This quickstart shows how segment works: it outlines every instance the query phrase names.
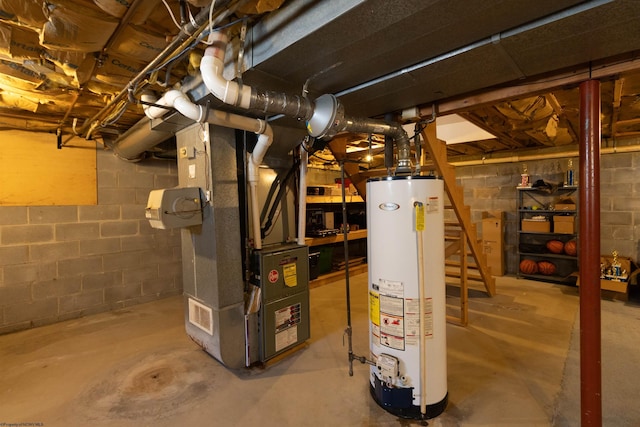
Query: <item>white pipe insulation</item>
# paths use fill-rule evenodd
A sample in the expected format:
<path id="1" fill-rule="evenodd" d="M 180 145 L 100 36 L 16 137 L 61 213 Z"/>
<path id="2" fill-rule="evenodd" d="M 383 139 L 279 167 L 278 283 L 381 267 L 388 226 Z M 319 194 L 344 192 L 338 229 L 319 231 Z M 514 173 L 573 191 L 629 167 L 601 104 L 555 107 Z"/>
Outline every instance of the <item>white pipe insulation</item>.
<path id="1" fill-rule="evenodd" d="M 215 110 L 208 110 L 202 106 L 194 103 L 183 93 L 178 90 L 169 90 L 157 101 L 151 94 L 145 94 L 142 99 L 146 102 L 161 106 L 172 107 L 185 116 L 197 122 L 205 122 L 210 124 L 253 132 L 259 135 L 254 151 L 248 156 L 247 167 L 247 174 L 249 185 L 254 244 L 256 249 L 262 249 L 261 229 L 258 196 L 259 168 L 273 140 L 273 132 L 271 127 L 266 121 Z M 167 112 L 166 108 L 144 105 L 143 108 L 146 115 L 151 119 L 163 117 Z"/>
<path id="2" fill-rule="evenodd" d="M 300 245 L 305 245 L 306 227 L 306 205 L 307 183 L 307 173 L 308 153 L 303 145 L 300 150 L 300 165 L 299 184 L 298 207 L 298 220 L 297 243 Z"/>

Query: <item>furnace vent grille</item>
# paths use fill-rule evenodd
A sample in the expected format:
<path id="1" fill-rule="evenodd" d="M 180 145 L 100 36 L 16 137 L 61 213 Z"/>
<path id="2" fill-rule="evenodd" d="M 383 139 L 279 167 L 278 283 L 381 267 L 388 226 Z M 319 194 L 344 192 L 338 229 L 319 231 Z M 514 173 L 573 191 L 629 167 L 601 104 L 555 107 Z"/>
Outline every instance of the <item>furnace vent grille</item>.
<path id="1" fill-rule="evenodd" d="M 189 311 L 189 322 L 206 332 L 210 335 L 213 335 L 212 325 L 213 321 L 212 316 L 212 309 L 190 298 L 188 299 Z"/>

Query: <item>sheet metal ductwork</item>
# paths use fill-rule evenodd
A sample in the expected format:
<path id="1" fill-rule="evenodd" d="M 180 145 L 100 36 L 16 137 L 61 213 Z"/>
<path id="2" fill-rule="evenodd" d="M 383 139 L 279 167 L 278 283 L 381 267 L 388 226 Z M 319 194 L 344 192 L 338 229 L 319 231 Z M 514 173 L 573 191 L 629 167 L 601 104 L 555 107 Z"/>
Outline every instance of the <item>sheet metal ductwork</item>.
<path id="1" fill-rule="evenodd" d="M 111 145 L 116 156 L 127 161 L 138 161 L 144 158 L 145 152 L 155 147 L 173 136 L 173 132 L 164 131 L 153 129 L 152 122 L 148 117 L 144 117 L 112 143 Z"/>
<path id="2" fill-rule="evenodd" d="M 251 208 L 252 223 L 254 227 L 254 245 L 256 249 L 261 249 L 262 245 L 260 233 L 260 222 L 258 204 L 258 196 L 259 168 L 273 139 L 273 132 L 270 125 L 266 121 L 215 110 L 210 110 L 203 106 L 192 103 L 185 94 L 178 90 L 169 90 L 160 100 L 155 100 L 148 94 L 143 95 L 147 103 L 158 105 L 151 107 L 145 104 L 145 114 L 152 119 L 161 117 L 166 114 L 168 110 L 162 107 L 172 107 L 185 116 L 199 123 L 207 123 L 224 127 L 254 132 L 260 136 L 252 153 L 248 157 L 247 170 L 252 210 Z"/>

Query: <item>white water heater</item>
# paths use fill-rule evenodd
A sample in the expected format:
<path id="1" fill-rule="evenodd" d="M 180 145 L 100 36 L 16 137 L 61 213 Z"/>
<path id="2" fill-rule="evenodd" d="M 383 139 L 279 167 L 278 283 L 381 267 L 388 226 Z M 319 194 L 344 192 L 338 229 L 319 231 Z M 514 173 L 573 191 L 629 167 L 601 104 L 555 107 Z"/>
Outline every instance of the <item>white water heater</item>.
<path id="1" fill-rule="evenodd" d="M 447 404 L 446 325 L 444 253 L 443 181 L 437 177 L 417 176 L 396 176 L 368 180 L 367 186 L 368 258 L 369 282 L 369 325 L 371 358 L 373 362 L 370 373 L 371 395 L 379 405 L 389 412 L 404 418 L 432 418 L 443 412 Z"/>

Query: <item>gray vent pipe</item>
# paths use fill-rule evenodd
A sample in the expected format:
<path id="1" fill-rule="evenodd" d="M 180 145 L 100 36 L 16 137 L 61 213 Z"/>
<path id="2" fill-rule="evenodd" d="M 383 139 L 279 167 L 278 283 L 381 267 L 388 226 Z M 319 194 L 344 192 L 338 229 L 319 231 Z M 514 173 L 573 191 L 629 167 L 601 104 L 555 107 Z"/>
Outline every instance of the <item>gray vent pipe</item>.
<path id="1" fill-rule="evenodd" d="M 253 110 L 262 112 L 266 114 L 281 114 L 306 121 L 308 133 L 312 136 L 318 138 L 331 138 L 341 131 L 384 134 L 394 139 L 398 149 L 398 165 L 395 172 L 404 173 L 411 173 L 411 165 L 409 139 L 407 134 L 400 124 L 389 124 L 383 121 L 365 118 L 358 118 L 346 117 L 344 113 L 344 107 L 334 95 L 328 94 L 322 95 L 312 103 L 307 99 L 300 96 L 261 90 L 245 85 L 240 85 L 235 81 L 225 79 L 223 75 L 227 40 L 227 36 L 222 32 L 217 32 L 212 37 L 213 44 L 205 50 L 200 66 L 203 82 L 210 92 L 224 103 L 247 110 Z"/>

